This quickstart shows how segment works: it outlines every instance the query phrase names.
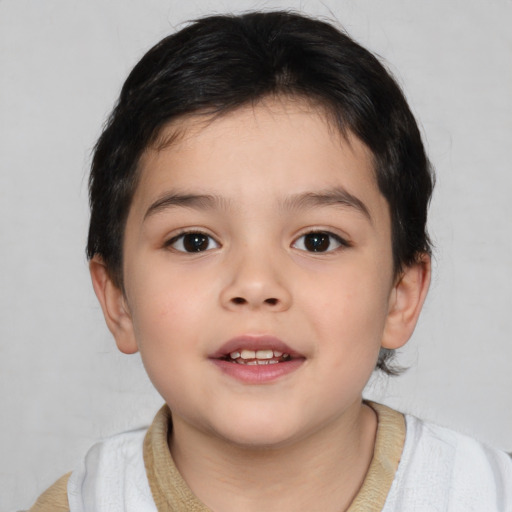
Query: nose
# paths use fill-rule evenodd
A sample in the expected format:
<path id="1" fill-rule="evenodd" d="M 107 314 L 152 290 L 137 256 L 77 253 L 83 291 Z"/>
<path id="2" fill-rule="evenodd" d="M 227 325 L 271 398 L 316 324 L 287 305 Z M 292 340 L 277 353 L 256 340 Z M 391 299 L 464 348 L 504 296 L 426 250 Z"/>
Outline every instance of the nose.
<path id="1" fill-rule="evenodd" d="M 292 296 L 288 287 L 285 282 L 284 269 L 279 266 L 275 258 L 270 255 L 265 256 L 260 253 L 252 256 L 242 255 L 238 262 L 230 262 L 228 273 L 229 277 L 226 285 L 222 291 L 220 299 L 223 307 L 230 310 L 265 310 L 275 312 L 285 311 L 291 306 Z"/>

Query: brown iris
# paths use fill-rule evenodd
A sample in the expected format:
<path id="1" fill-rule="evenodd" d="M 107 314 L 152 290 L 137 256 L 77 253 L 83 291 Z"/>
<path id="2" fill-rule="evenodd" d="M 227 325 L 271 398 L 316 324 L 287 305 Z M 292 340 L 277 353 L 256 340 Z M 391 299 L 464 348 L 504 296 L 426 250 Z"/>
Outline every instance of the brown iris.
<path id="1" fill-rule="evenodd" d="M 328 250 L 331 243 L 329 234 L 321 232 L 317 232 L 315 233 L 309 233 L 304 236 L 304 245 L 307 250 L 313 252 L 323 252 Z"/>
<path id="2" fill-rule="evenodd" d="M 207 250 L 209 245 L 209 237 L 201 233 L 191 233 L 183 235 L 183 245 L 184 249 L 188 252 L 199 252 Z"/>

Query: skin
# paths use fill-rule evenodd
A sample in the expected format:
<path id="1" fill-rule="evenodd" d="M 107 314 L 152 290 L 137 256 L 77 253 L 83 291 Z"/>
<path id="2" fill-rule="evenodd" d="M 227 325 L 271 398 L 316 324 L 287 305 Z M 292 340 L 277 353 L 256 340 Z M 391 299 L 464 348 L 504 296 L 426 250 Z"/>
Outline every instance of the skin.
<path id="1" fill-rule="evenodd" d="M 141 176 L 127 220 L 124 244 L 124 293 L 114 286 L 102 261 L 95 257 L 90 264 L 93 285 L 120 350 L 128 354 L 139 351 L 150 378 L 173 412 L 173 434 L 168 443 L 178 468 L 193 491 L 212 511 L 345 510 L 359 489 L 372 458 L 377 417 L 362 401 L 362 391 L 373 370 L 381 347 L 397 348 L 406 343 L 413 331 L 429 285 L 430 261 L 426 255 L 397 277 L 393 270 L 389 207 L 376 184 L 369 151 L 356 137 L 343 138 L 320 114 L 303 103 L 278 98 L 238 110 L 216 120 L 190 119 L 169 125 L 161 136 L 169 137 L 178 130 L 181 136 L 163 150 L 148 150 L 141 161 Z M 226 374 L 210 358 L 228 340 L 240 335 L 277 337 L 299 354 L 302 361 L 293 372 L 263 383 L 247 383 Z M 202 252 L 184 251 L 182 231 L 207 234 Z M 330 233 L 328 250 L 310 251 L 311 233 Z M 216 196 L 216 201 L 164 201 L 181 194 Z"/>

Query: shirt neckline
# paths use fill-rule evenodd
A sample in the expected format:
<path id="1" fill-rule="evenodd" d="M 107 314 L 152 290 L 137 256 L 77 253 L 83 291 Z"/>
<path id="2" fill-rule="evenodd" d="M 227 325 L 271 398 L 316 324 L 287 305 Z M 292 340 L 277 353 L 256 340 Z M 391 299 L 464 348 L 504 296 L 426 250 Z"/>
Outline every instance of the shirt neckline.
<path id="1" fill-rule="evenodd" d="M 172 417 L 168 406 L 164 405 L 157 414 L 145 437 L 143 453 L 146 470 L 151 490 L 158 512 L 211 512 L 193 493 L 181 476 L 174 462 L 167 443 L 169 429 L 172 428 Z M 404 415 L 384 405 L 373 402 L 364 402 L 375 411 L 378 420 L 373 457 L 362 485 L 346 512 L 379 512 L 383 509 L 400 461 L 404 445 L 406 429 Z"/>

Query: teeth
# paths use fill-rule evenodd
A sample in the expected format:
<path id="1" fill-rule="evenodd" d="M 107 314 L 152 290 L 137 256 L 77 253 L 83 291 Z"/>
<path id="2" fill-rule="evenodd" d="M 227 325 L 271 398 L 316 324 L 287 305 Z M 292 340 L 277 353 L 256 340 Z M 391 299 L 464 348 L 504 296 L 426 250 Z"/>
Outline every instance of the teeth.
<path id="1" fill-rule="evenodd" d="M 246 361 L 240 358 L 239 359 L 232 361 L 234 362 L 241 365 L 262 365 L 275 364 L 279 363 L 279 361 L 275 359 L 266 360 L 256 359 Z"/>
<path id="2" fill-rule="evenodd" d="M 240 355 L 242 359 L 254 359 L 256 356 L 256 352 L 252 350 L 248 350 L 244 349 L 245 350 L 242 350 Z"/>
<path id="3" fill-rule="evenodd" d="M 256 358 L 261 359 L 272 359 L 274 356 L 274 354 L 272 350 L 258 350 L 256 353 Z"/>
<path id="4" fill-rule="evenodd" d="M 241 364 L 253 365 L 264 364 L 276 364 L 282 362 L 277 359 L 282 359 L 286 360 L 290 357 L 289 354 L 281 352 L 277 350 L 265 349 L 255 351 L 247 349 L 242 349 L 242 350 L 231 352 L 229 355 L 232 361 Z"/>
<path id="5" fill-rule="evenodd" d="M 232 359 L 237 359 L 241 357 L 243 359 L 269 359 L 282 357 L 289 357 L 289 355 L 276 350 L 277 351 L 269 350 L 271 349 L 254 351 L 254 350 L 244 349 L 240 351 L 234 351 L 229 354 Z"/>

